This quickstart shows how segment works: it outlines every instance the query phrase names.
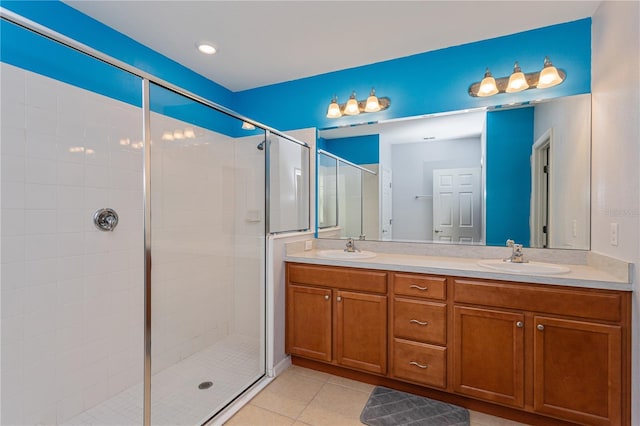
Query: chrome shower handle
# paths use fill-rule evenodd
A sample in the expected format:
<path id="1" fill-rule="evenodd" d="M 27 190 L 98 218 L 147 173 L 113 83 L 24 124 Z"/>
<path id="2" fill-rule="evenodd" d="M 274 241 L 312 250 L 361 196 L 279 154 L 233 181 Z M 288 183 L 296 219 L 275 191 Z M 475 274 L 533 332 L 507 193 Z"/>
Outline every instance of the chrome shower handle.
<path id="1" fill-rule="evenodd" d="M 106 232 L 113 231 L 117 225 L 119 219 L 117 213 L 112 209 L 108 208 L 104 208 L 98 210 L 94 213 L 93 220 L 96 227 L 100 230 Z"/>

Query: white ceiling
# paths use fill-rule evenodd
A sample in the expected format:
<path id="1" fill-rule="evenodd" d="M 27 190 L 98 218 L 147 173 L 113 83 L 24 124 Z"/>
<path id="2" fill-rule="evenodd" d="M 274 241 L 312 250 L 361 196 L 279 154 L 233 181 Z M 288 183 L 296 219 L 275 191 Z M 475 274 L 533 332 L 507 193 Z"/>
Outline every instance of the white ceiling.
<path id="1" fill-rule="evenodd" d="M 504 35 L 592 16 L 600 1 L 325 1 L 237 1 L 79 0 L 63 0 L 69 5 L 233 91 L 238 91 L 377 62 Z M 211 42 L 220 50 L 214 56 L 206 56 L 196 51 L 195 44 L 201 41 Z"/>

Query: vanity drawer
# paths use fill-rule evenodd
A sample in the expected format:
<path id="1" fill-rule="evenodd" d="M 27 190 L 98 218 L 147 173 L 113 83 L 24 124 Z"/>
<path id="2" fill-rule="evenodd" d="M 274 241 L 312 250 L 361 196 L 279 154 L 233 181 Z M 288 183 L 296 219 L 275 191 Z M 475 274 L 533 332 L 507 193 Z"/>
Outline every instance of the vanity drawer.
<path id="1" fill-rule="evenodd" d="M 517 283 L 502 283 L 487 281 L 456 278 L 453 281 L 454 302 L 459 303 L 464 303 L 544 313 L 578 317 L 597 320 L 612 321 L 619 322 L 623 317 L 623 305 L 621 293 L 603 290 L 591 289 L 573 289 Z"/>
<path id="2" fill-rule="evenodd" d="M 394 336 L 400 338 L 422 342 L 444 345 L 446 344 L 446 304 L 439 303 L 399 298 L 394 299 L 393 320 L 394 318 Z"/>
<path id="3" fill-rule="evenodd" d="M 446 278 L 442 277 L 432 276 L 417 274 L 413 274 L 393 273 L 394 291 L 396 295 L 400 295 L 435 299 L 446 300 Z"/>
<path id="4" fill-rule="evenodd" d="M 442 347 L 419 343 L 406 341 L 401 339 L 394 339 L 394 350 L 393 375 L 397 378 L 428 385 L 442 388 L 446 388 L 446 348 Z"/>
<path id="5" fill-rule="evenodd" d="M 387 289 L 387 272 L 351 268 L 288 263 L 287 266 L 287 277 L 289 282 L 293 284 L 301 284 L 323 286 L 348 290 L 356 290 L 377 293 L 386 293 Z"/>

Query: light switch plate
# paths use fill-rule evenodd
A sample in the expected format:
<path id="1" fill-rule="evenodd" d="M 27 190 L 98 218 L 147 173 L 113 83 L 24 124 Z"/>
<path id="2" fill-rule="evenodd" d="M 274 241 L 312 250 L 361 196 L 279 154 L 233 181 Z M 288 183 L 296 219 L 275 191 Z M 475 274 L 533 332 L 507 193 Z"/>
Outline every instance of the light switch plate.
<path id="1" fill-rule="evenodd" d="M 307 251 L 312 250 L 313 246 L 313 241 L 311 240 L 305 240 L 305 244 L 304 248 L 306 252 Z"/>

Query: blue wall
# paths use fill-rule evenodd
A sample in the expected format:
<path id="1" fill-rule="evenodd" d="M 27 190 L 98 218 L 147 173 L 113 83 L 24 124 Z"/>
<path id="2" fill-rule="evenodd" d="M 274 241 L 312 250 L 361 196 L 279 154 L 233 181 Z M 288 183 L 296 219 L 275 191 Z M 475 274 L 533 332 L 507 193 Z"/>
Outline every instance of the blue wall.
<path id="1" fill-rule="evenodd" d="M 530 228 L 529 224 L 531 188 L 531 175 L 530 158 L 534 131 L 533 127 L 534 107 L 487 112 L 486 191 L 486 245 L 504 245 L 507 239 L 511 239 L 528 247 L 530 239 Z"/>
<path id="2" fill-rule="evenodd" d="M 326 150 L 355 164 L 375 164 L 379 163 L 379 134 L 354 137 L 324 140 L 319 138 L 317 148 Z"/>
<path id="3" fill-rule="evenodd" d="M 233 108 L 233 95 L 231 91 L 128 37 L 59 1 L 18 1 L 2 0 L 3 7 L 124 62 L 166 81 L 227 107 Z M 56 43 L 48 41 L 35 42 L 26 30 L 7 29 L 11 25 L 2 20 L 1 60 L 19 67 L 67 82 L 72 78 L 76 79 L 78 87 L 91 88 L 83 86 L 82 78 L 77 75 L 70 77 L 68 68 L 76 68 L 82 75 L 86 63 L 75 56 L 61 52 L 62 47 L 56 47 Z M 43 56 L 46 62 L 38 62 Z M 55 66 L 56 60 L 61 66 Z"/>
<path id="4" fill-rule="evenodd" d="M 0 21 L 1 61 L 140 107 L 142 103 L 142 82 L 141 78 L 29 31 L 6 21 Z M 192 91 L 213 96 L 231 103 L 231 92 L 128 38 L 57 1 L 38 2 L 36 9 L 31 2 L 2 2 L 2 6 L 15 6 L 22 11 L 33 11 L 38 17 L 45 12 L 58 13 L 62 22 L 66 22 L 72 27 L 71 22 L 82 22 L 76 27 L 84 27 L 92 36 L 97 36 L 96 43 L 106 52 L 119 59 L 126 60 L 142 69 L 174 83 L 192 87 Z M 237 137 L 257 133 L 259 129 L 253 132 L 241 131 L 241 122 L 223 113 L 213 113 L 211 109 L 160 87 L 152 85 L 150 98 L 153 111 L 231 136 Z"/>
<path id="5" fill-rule="evenodd" d="M 236 108 L 244 114 L 279 129 L 314 127 L 322 128 L 346 125 L 367 121 L 411 116 L 556 97 L 590 92 L 591 38 L 591 19 L 584 19 L 572 22 L 387 61 L 244 91 L 236 94 Z M 514 61 L 518 60 L 524 72 L 541 70 L 545 55 L 549 56 L 555 65 L 567 72 L 567 80 L 559 86 L 542 90 L 535 89 L 513 94 L 502 94 L 486 98 L 473 98 L 468 95 L 468 86 L 482 78 L 485 68 L 489 67 L 495 77 L 508 76 L 512 72 Z M 356 90 L 359 99 L 364 99 L 373 85 L 378 96 L 391 97 L 391 106 L 388 110 L 372 114 L 331 119 L 326 118 L 326 110 L 333 94 L 337 94 L 340 102 L 345 102 L 352 90 Z M 273 98 L 285 105 L 297 105 L 284 115 L 272 107 Z"/>
<path id="6" fill-rule="evenodd" d="M 80 53 L 5 21 L 0 21 L 0 38 L 1 60 L 6 63 L 44 75 L 60 81 L 102 94 L 139 107 L 142 103 L 142 80 L 126 72 Z"/>
<path id="7" fill-rule="evenodd" d="M 586 19 L 372 64 L 240 92 L 232 92 L 59 1 L 3 1 L 2 6 L 133 66 L 272 127 L 285 130 L 309 127 L 324 128 L 387 119 L 577 94 L 590 93 L 591 35 L 591 19 Z M 540 70 L 545 55 L 549 56 L 556 65 L 567 72 L 567 80 L 561 85 L 546 90 L 530 90 L 515 94 L 504 94 L 486 98 L 472 98 L 466 93 L 470 84 L 481 79 L 485 68 L 489 66 L 495 76 L 508 76 L 517 59 L 525 72 Z M 58 56 L 46 48 L 34 54 L 27 53 L 28 47 L 41 44 L 25 34 L 3 28 L 8 24 L 3 23 L 2 61 L 66 81 L 77 79 L 82 85 L 82 77 L 77 75 L 70 77 L 53 64 L 56 59 L 82 70 L 82 64 L 69 56 Z M 373 85 L 379 96 L 391 97 L 391 106 L 387 111 L 359 116 L 326 119 L 326 109 L 334 92 L 343 103 L 354 89 L 360 98 L 364 99 Z M 297 105 L 283 115 L 280 108 L 271 108 L 273 99 L 284 105 Z M 40 66 L 36 60 L 41 54 L 50 58 Z M 95 71 L 92 75 L 101 75 L 102 71 Z"/>

